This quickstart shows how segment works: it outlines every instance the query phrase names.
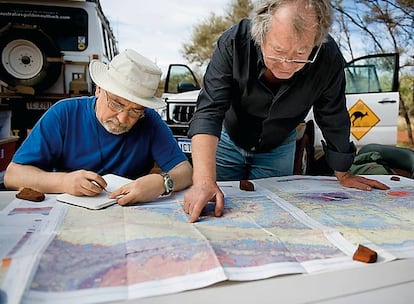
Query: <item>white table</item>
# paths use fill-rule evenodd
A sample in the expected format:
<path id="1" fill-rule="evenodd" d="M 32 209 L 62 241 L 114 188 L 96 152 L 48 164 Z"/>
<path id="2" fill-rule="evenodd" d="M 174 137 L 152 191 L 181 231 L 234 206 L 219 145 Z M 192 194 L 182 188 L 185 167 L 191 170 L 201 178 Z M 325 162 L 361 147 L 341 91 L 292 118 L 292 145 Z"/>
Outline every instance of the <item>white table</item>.
<path id="1" fill-rule="evenodd" d="M 131 301 L 131 303 L 151 303 L 155 304 L 168 303 L 219 303 L 240 304 L 249 303 L 253 304 L 266 303 L 332 303 L 336 304 L 363 303 L 387 304 L 408 303 L 414 303 L 414 258 L 405 260 L 399 260 L 383 264 L 372 264 L 362 268 L 315 274 L 306 274 L 282 276 L 259 281 L 243 282 L 225 282 L 206 288 L 170 295 Z"/>
<path id="2" fill-rule="evenodd" d="M 373 303 L 377 304 L 384 303 L 396 304 L 401 303 L 414 303 L 414 259 L 404 259 L 381 264 L 368 264 L 364 267 L 330 272 L 280 276 L 262 280 L 246 282 L 223 282 L 204 288 L 175 294 L 127 301 L 127 303 L 145 303 L 149 304 L 176 303 L 184 304 L 189 303 L 226 303 L 230 304 L 257 303 L 336 303 Z M 0 191 L 0 209 L 4 208 L 14 197 L 16 192 L 12 191 Z"/>

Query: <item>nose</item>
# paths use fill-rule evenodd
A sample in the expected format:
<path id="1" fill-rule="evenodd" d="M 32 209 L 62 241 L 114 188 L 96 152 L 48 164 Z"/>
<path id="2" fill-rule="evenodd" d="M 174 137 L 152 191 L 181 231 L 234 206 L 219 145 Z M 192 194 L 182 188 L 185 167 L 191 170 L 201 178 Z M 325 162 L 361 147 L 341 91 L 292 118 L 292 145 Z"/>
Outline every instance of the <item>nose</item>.
<path id="1" fill-rule="evenodd" d="M 285 66 L 289 67 L 296 66 L 296 63 L 292 62 L 293 61 L 287 60 L 285 57 L 283 61 L 281 61 L 281 63 L 284 67 Z"/>
<path id="2" fill-rule="evenodd" d="M 129 116 L 128 112 L 127 111 L 123 111 L 118 113 L 117 117 L 120 123 L 124 123 L 128 122 Z"/>

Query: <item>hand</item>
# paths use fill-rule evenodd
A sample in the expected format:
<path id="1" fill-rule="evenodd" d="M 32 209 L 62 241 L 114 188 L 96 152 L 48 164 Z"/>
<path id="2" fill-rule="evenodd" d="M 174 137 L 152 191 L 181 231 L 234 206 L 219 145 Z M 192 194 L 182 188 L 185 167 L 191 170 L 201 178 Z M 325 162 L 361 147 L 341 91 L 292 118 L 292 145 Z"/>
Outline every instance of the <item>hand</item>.
<path id="1" fill-rule="evenodd" d="M 105 180 L 101 176 L 96 173 L 92 171 L 82 170 L 79 170 L 64 174 L 63 181 L 62 181 L 64 192 L 74 195 L 79 196 L 95 196 L 101 193 L 107 185 Z"/>
<path id="2" fill-rule="evenodd" d="M 164 186 L 164 181 L 163 177 L 159 174 L 149 174 L 139 178 L 121 187 L 114 191 L 109 194 L 109 198 L 115 198 L 119 197 L 117 201 L 119 205 L 125 205 L 133 203 L 146 202 L 152 201 L 160 196 L 165 191 Z"/>
<path id="3" fill-rule="evenodd" d="M 186 192 L 184 196 L 184 211 L 190 215 L 189 222 L 193 223 L 193 222 L 197 221 L 203 209 L 209 201 L 215 202 L 214 216 L 218 217 L 221 216 L 224 208 L 224 196 L 221 190 L 214 181 L 210 181 L 207 183 L 199 184 L 195 184 L 188 190 Z"/>
<path id="4" fill-rule="evenodd" d="M 351 188 L 355 188 L 363 190 L 370 191 L 374 188 L 385 190 L 390 189 L 388 186 L 378 181 L 360 176 L 353 175 L 351 172 L 340 172 L 336 171 L 335 174 L 338 180 L 342 186 Z"/>

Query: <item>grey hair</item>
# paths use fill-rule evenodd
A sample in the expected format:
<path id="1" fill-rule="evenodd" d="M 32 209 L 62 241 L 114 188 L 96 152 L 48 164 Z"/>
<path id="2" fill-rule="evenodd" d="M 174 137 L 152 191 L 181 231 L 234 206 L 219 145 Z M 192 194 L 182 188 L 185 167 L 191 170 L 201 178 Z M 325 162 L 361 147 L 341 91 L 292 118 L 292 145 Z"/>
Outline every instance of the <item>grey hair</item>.
<path id="1" fill-rule="evenodd" d="M 262 0 L 257 5 L 252 17 L 252 25 L 251 32 L 253 40 L 258 46 L 262 46 L 263 42 L 265 36 L 271 28 L 272 18 L 276 10 L 278 10 L 283 5 L 292 3 L 295 4 L 304 4 L 308 8 L 312 8 L 316 15 L 318 28 L 315 39 L 315 45 L 321 44 L 325 39 L 328 34 L 333 21 L 332 20 L 332 10 L 329 0 Z M 297 33 L 300 35 L 305 31 L 308 25 L 306 23 L 299 9 L 293 25 Z"/>

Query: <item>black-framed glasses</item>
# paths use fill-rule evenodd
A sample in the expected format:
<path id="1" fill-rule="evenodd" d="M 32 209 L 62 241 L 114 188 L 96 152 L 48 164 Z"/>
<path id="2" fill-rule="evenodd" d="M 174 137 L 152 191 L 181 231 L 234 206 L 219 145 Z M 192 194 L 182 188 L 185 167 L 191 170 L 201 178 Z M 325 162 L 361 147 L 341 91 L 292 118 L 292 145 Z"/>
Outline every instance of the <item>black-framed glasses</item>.
<path id="1" fill-rule="evenodd" d="M 279 63 L 287 62 L 288 63 L 301 64 L 314 63 L 316 59 L 321 48 L 322 44 L 320 44 L 317 49 L 312 59 L 289 59 L 285 57 L 269 56 L 265 55 L 265 58 L 271 61 Z"/>
<path id="2" fill-rule="evenodd" d="M 107 91 L 105 91 L 107 102 L 109 109 L 116 113 L 127 112 L 130 117 L 135 119 L 143 117 L 145 109 L 146 108 L 138 109 L 135 108 L 128 110 L 127 111 L 123 105 L 110 99 L 108 95 Z"/>

